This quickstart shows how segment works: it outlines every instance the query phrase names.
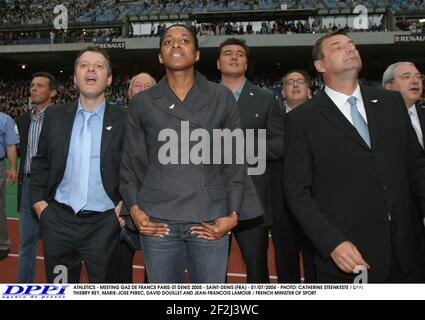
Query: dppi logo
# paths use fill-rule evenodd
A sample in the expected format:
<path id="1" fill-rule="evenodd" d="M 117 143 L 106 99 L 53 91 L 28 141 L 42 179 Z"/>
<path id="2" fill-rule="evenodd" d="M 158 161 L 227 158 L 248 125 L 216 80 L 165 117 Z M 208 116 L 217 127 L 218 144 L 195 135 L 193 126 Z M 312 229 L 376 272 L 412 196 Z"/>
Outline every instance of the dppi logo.
<path id="1" fill-rule="evenodd" d="M 59 299 L 65 298 L 65 289 L 70 285 L 7 285 L 6 291 L 2 294 L 2 298 L 10 299 L 13 298 L 39 298 L 46 299 L 50 298 Z"/>

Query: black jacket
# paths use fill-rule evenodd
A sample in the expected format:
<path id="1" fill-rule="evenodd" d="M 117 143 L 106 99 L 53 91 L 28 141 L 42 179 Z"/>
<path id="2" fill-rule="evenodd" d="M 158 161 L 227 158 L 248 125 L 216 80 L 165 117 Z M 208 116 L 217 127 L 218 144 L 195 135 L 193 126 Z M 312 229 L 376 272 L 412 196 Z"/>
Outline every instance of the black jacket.
<path id="1" fill-rule="evenodd" d="M 375 88 L 360 86 L 366 112 L 372 148 L 370 150 L 356 130 L 327 95 L 324 91 L 320 92 L 311 100 L 287 114 L 285 149 L 285 168 L 284 172 L 285 194 L 291 210 L 319 253 L 315 258 L 316 266 L 321 272 L 350 279 L 354 277 L 339 270 L 330 257 L 330 253 L 343 241 L 351 241 L 359 250 L 365 260 L 372 267 L 369 271 L 369 280 L 373 282 L 384 282 L 390 271 L 391 252 L 392 247 L 403 271 L 407 273 L 420 265 L 423 261 L 424 245 L 416 210 L 425 211 L 425 155 L 417 140 L 409 119 L 405 105 L 399 93 Z M 418 203 L 416 208 L 413 199 Z"/>

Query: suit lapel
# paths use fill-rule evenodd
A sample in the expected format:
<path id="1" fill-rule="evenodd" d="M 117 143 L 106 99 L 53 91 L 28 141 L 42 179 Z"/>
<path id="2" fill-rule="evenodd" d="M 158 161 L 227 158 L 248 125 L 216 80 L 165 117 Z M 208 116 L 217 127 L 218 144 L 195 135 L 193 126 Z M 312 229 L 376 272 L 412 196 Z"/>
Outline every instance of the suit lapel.
<path id="1" fill-rule="evenodd" d="M 22 125 L 22 135 L 20 138 L 23 143 L 23 146 L 25 149 L 26 150 L 28 142 L 28 138 L 31 122 L 31 111 L 27 112 L 23 118 Z"/>
<path id="2" fill-rule="evenodd" d="M 65 116 L 63 120 L 64 127 L 63 134 L 63 145 L 62 143 L 64 150 L 63 150 L 65 161 L 66 161 L 68 155 L 70 142 L 71 138 L 72 130 L 74 122 L 78 104 L 77 105 L 77 102 L 62 106 L 65 108 Z"/>
<path id="3" fill-rule="evenodd" d="M 416 105 L 415 105 L 419 119 L 421 129 L 423 137 L 423 142 L 425 147 L 425 135 L 424 137 L 425 131 L 425 111 L 424 107 L 420 107 Z"/>
<path id="4" fill-rule="evenodd" d="M 104 157 L 106 153 L 109 144 L 112 138 L 115 134 L 118 126 L 116 124 L 116 120 L 118 117 L 118 115 L 116 111 L 110 104 L 106 103 L 104 116 L 102 128 L 101 143 L 101 162 Z"/>
<path id="5" fill-rule="evenodd" d="M 185 108 L 181 102 L 169 87 L 164 76 L 163 79 L 154 87 L 153 98 L 153 102 L 156 107 L 166 113 L 170 115 L 184 121 L 189 121 L 200 126 L 199 122 L 187 108 Z"/>
<path id="6" fill-rule="evenodd" d="M 186 97 L 184 103 L 186 108 L 188 108 L 194 115 L 205 106 L 208 104 L 211 99 L 211 94 L 210 96 L 208 82 L 200 73 L 196 72 L 195 75 L 195 81 L 194 85 Z"/>
<path id="7" fill-rule="evenodd" d="M 370 149 L 353 126 L 323 90 L 317 94 L 315 98 L 318 100 L 319 110 L 323 116 L 335 126 L 349 136 L 354 140 L 365 148 Z"/>
<path id="8" fill-rule="evenodd" d="M 256 89 L 247 79 L 243 88 L 240 96 L 237 103 L 239 110 L 241 116 L 247 112 L 249 111 L 249 106 L 253 105 L 254 104 L 250 103 L 254 98 L 255 100 Z"/>

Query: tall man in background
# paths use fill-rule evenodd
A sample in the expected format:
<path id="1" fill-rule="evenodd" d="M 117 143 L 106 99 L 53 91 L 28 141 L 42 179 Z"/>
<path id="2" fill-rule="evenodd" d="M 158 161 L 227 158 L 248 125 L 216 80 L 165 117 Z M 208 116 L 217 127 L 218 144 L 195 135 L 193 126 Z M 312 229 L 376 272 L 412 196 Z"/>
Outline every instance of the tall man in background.
<path id="1" fill-rule="evenodd" d="M 20 138 L 19 145 L 21 162 L 20 163 L 18 193 L 18 211 L 20 212 L 19 225 L 19 235 L 20 239 L 17 283 L 34 283 L 36 267 L 36 253 L 39 236 L 38 218 L 30 204 L 29 196 L 29 188 L 31 177 L 31 160 L 33 156 L 37 154 L 37 150 L 39 137 L 43 124 L 45 113 L 47 109 L 52 103 L 52 99 L 56 95 L 57 85 L 55 77 L 49 73 L 45 72 L 37 72 L 32 77 L 30 85 L 30 92 L 33 108 L 29 111 L 19 117 L 16 121 Z"/>
<path id="2" fill-rule="evenodd" d="M 244 40 L 235 38 L 229 38 L 220 45 L 217 66 L 221 73 L 221 83 L 230 89 L 233 93 L 239 109 L 242 129 L 266 129 L 266 155 L 257 155 L 264 160 L 268 160 L 265 172 L 260 175 L 253 175 L 252 178 L 266 215 L 253 219 L 239 222 L 233 232 L 237 241 L 247 268 L 247 283 L 269 283 L 268 258 L 269 228 L 274 225 L 280 217 L 281 212 L 277 208 L 282 207 L 283 193 L 277 196 L 272 192 L 271 177 L 274 173 L 270 170 L 269 161 L 281 161 L 283 157 L 283 145 L 284 121 L 279 108 L 278 102 L 272 92 L 253 85 L 246 79 L 245 73 L 248 67 L 249 49 Z M 259 143 L 258 136 L 255 143 Z"/>

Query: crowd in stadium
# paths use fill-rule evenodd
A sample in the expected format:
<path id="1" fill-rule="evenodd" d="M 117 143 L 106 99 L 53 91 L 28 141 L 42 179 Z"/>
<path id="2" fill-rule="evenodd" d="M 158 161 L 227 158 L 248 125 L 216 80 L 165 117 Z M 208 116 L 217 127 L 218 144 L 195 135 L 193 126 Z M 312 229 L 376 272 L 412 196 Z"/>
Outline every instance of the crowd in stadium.
<path id="1" fill-rule="evenodd" d="M 290 9 L 311 9 L 316 8 L 324 10 L 341 10 L 347 8 L 351 9 L 360 3 L 372 9 L 391 7 L 394 12 L 401 11 L 412 13 L 425 10 L 425 2 L 421 0 L 353 0 L 341 2 L 333 0 L 293 0 L 289 1 L 283 0 L 235 0 L 231 1 L 223 0 L 183 0 L 165 1 L 161 0 L 125 2 L 117 0 L 94 0 L 90 1 L 78 0 L 69 0 L 63 2 L 68 11 L 70 22 L 82 23 L 87 22 L 104 22 L 121 21 L 128 17 L 134 17 L 167 14 L 184 14 L 219 11 L 268 10 L 285 8 Z M 31 1 L 27 0 L 0 0 L 0 25 L 12 25 L 29 24 L 50 23 L 56 15 L 53 10 L 58 3 L 46 0 Z"/>
<path id="2" fill-rule="evenodd" d="M 176 20 L 184 18 L 175 14 L 217 11 L 277 9 L 284 5 L 289 9 L 318 9 L 321 13 L 331 12 L 336 15 L 350 13 L 356 5 L 362 4 L 374 10 L 380 9 L 385 10 L 376 13 L 382 13 L 391 6 L 393 12 L 403 11 L 409 13 L 425 11 L 425 2 L 421 0 L 385 0 L 337 2 L 332 0 L 274 1 L 163 1 L 123 2 L 113 0 L 95 1 L 71 1 L 63 2 L 67 10 L 69 23 L 75 23 L 74 28 L 67 31 L 57 30 L 51 30 L 44 28 L 34 31 L 2 30 L 1 26 L 10 27 L 25 24 L 36 26 L 50 24 L 59 13 L 54 13 L 54 3 L 45 0 L 37 1 L 10 1 L 0 0 L 0 44 L 39 44 L 77 42 L 106 42 L 120 37 L 161 36 L 167 24 L 161 20 L 153 21 L 153 16 L 157 19 L 165 16 Z M 328 31 L 343 28 L 347 31 L 357 31 L 347 25 L 331 23 L 324 23 L 319 19 L 311 17 L 307 20 L 269 20 L 249 22 L 227 22 L 223 21 L 202 23 L 193 22 L 192 25 L 198 36 L 209 35 L 274 34 L 309 33 L 324 33 Z M 396 28 L 414 33 L 421 33 L 425 31 L 425 23 L 405 20 L 396 22 Z M 137 34 L 133 32 L 132 24 L 128 21 L 135 21 L 144 15 L 146 17 L 140 21 L 150 24 L 150 33 Z M 121 27 L 103 27 L 99 29 L 78 28 L 78 24 L 112 22 L 123 24 Z M 385 25 L 371 22 L 367 31 L 386 31 Z"/>
<path id="3" fill-rule="evenodd" d="M 0 112 L 3 112 L 15 119 L 20 115 L 26 112 L 31 105 L 28 90 L 30 79 L 0 79 Z M 128 100 L 127 91 L 131 80 L 116 77 L 109 88 L 107 94 L 110 101 L 121 107 L 128 107 Z M 53 99 L 56 104 L 62 104 L 68 101 L 75 100 L 78 94 L 71 76 L 69 77 L 65 76 L 58 78 L 57 96 Z M 274 81 L 265 75 L 263 76 L 257 76 L 252 82 L 261 87 L 270 89 L 278 95 L 280 94 L 281 86 L 279 80 Z M 218 79 L 212 79 L 216 81 Z"/>

